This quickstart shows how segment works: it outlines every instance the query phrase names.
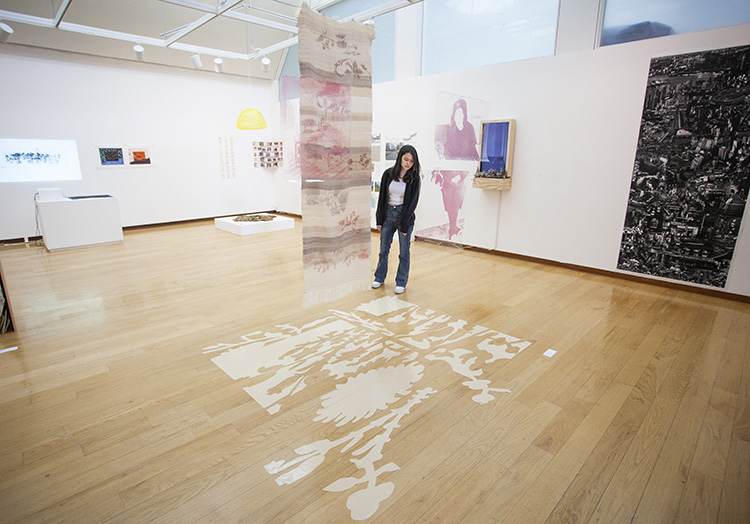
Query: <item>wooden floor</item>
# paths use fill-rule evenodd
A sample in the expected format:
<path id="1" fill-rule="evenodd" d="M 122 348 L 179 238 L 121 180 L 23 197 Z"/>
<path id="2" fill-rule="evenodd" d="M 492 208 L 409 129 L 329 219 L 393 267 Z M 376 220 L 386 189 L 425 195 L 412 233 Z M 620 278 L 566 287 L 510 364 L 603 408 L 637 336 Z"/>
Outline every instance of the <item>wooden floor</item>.
<path id="1" fill-rule="evenodd" d="M 286 398 L 277 414 L 256 402 L 245 388 L 258 382 L 232 379 L 205 348 L 237 343 L 246 334 L 298 333 L 336 310 L 341 319 L 373 299 L 393 296 L 393 275 L 382 289 L 357 292 L 338 302 L 302 309 L 301 221 L 295 229 L 238 237 L 206 222 L 125 232 L 124 243 L 50 254 L 40 246 L 1 248 L 0 256 L 17 325 L 16 333 L 0 335 L 0 349 L 19 348 L 0 354 L 0 522 L 142 523 L 147 522 L 346 523 L 371 512 L 367 522 L 390 523 L 746 523 L 750 522 L 750 304 L 425 242 L 413 244 L 411 280 L 401 299 L 426 315 L 466 330 L 478 325 L 532 343 L 512 358 L 481 362 L 482 381 L 446 364 L 446 352 L 392 356 L 387 369 L 418 369 L 422 399 L 404 407 L 418 387 L 395 393 L 389 404 L 353 422 L 320 420 L 324 395 L 344 391 L 342 385 L 354 375 L 333 377 L 317 368 L 308 372 L 306 387 Z M 320 446 L 344 438 L 364 438 L 364 429 L 394 409 L 377 447 L 337 447 L 319 456 Z M 310 456 L 296 471 L 300 479 L 286 484 L 265 466 Z M 375 376 L 386 367 L 385 352 L 356 371 Z M 490 402 L 477 402 L 477 387 L 499 388 Z M 353 336 L 348 347 L 355 362 L 360 342 Z M 356 484 L 363 475 L 378 482 Z M 480 360 L 467 361 L 476 371 Z"/>

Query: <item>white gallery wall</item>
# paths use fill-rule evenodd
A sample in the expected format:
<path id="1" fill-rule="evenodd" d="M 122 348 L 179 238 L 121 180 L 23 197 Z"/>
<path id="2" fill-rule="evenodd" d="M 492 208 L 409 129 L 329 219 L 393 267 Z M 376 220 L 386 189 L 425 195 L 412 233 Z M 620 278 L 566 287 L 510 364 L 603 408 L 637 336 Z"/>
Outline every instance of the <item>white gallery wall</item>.
<path id="1" fill-rule="evenodd" d="M 436 102 L 441 92 L 489 103 L 483 120 L 516 119 L 512 190 L 506 192 L 473 188 L 468 179 L 463 205 L 464 228 L 460 243 L 494 250 L 615 272 L 626 209 L 650 62 L 655 57 L 750 44 L 750 24 L 720 29 L 666 37 L 602 48 L 375 85 L 373 91 L 373 132 L 395 138 L 417 134 L 409 141 L 418 149 L 424 173 L 434 169 L 476 169 L 478 163 L 440 160 L 434 146 L 434 127 L 442 115 L 436 114 Z M 750 296 L 750 211 L 747 205 L 725 292 Z M 445 213 L 439 190 L 427 175 L 423 177 L 423 193 L 417 212 L 417 231 L 434 216 Z"/>
<path id="2" fill-rule="evenodd" d="M 0 98 L 3 110 L 0 120 L 0 138 L 45 139 L 71 139 L 77 142 L 82 180 L 48 183 L 42 182 L 0 183 L 0 240 L 37 236 L 33 197 L 39 188 L 60 187 L 66 196 L 108 194 L 117 197 L 123 226 L 151 224 L 275 209 L 273 171 L 252 166 L 252 141 L 257 140 L 280 140 L 274 92 L 269 81 L 257 81 L 205 71 L 172 68 L 8 45 L 0 45 Z M 98 160 L 97 147 L 118 146 L 148 147 L 152 161 L 150 166 L 101 167 Z M 253 131 L 236 130 L 236 121 L 240 112 L 249 107 L 258 108 L 268 121 L 268 129 Z"/>

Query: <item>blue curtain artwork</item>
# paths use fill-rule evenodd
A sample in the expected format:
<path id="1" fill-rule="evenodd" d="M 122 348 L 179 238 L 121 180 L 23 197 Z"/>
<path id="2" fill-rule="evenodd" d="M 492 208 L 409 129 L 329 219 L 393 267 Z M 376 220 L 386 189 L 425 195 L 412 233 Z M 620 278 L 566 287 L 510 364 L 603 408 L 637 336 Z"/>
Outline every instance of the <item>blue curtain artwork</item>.
<path id="1" fill-rule="evenodd" d="M 501 172 L 506 166 L 507 151 L 509 134 L 509 122 L 484 122 L 483 129 L 482 151 L 480 163 L 480 171 L 485 172 L 491 170 Z"/>

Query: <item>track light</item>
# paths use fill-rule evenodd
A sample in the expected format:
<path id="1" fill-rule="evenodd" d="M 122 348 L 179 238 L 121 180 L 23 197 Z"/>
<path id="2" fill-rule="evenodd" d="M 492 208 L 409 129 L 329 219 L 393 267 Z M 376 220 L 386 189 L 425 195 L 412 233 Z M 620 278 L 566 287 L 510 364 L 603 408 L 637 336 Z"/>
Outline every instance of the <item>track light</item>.
<path id="1" fill-rule="evenodd" d="M 201 55 L 195 54 L 190 57 L 194 67 L 197 69 L 202 68 L 202 62 L 200 56 Z"/>
<path id="2" fill-rule="evenodd" d="M 4 23 L 0 22 L 0 43 L 6 43 L 14 33 L 13 29 L 8 25 Z"/>
<path id="3" fill-rule="evenodd" d="M 266 56 L 264 56 L 261 61 L 261 64 L 262 72 L 266 73 L 270 72 L 270 68 L 271 60 Z"/>
<path id="4" fill-rule="evenodd" d="M 145 57 L 145 52 L 144 47 L 139 44 L 135 44 L 133 48 L 135 55 L 135 59 L 140 62 L 144 61 Z"/>
<path id="5" fill-rule="evenodd" d="M 218 73 L 222 73 L 223 71 L 223 60 L 218 57 L 214 59 L 214 67 L 216 72 Z"/>

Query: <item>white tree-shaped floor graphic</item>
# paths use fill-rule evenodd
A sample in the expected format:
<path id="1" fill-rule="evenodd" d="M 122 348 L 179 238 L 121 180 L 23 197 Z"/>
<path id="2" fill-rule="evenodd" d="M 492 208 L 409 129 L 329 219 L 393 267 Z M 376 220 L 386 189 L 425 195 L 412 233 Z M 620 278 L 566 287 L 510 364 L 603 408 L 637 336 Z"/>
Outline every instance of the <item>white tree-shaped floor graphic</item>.
<path id="1" fill-rule="evenodd" d="M 234 380 L 249 380 L 244 390 L 271 415 L 283 410 L 285 400 L 305 389 L 310 376 L 323 372 L 330 378 L 331 389 L 322 396 L 314 421 L 352 427 L 343 437 L 333 440 L 323 439 L 297 448 L 295 457 L 270 461 L 265 467 L 279 485 L 291 484 L 315 470 L 335 449 L 341 454 L 348 453 L 361 475 L 340 478 L 323 489 L 333 492 L 353 490 L 346 502 L 354 520 L 364 520 L 376 512 L 380 503 L 391 495 L 396 486 L 391 482 L 378 482 L 380 475 L 400 469 L 393 461 L 378 465 L 384 459 L 384 448 L 402 419 L 438 391 L 428 384 L 421 384 L 427 361 L 443 361 L 455 373 L 464 378 L 463 385 L 476 392 L 472 399 L 480 405 L 494 400 L 496 395 L 510 390 L 492 387 L 481 366 L 502 359 L 511 359 L 531 343 L 481 326 L 468 327 L 466 322 L 435 313 L 394 297 L 383 297 L 361 305 L 349 313 L 331 309 L 330 315 L 299 328 L 288 325 L 278 326 L 274 332 L 256 332 L 243 336 L 241 342 L 230 344 L 221 343 L 204 349 L 205 353 L 220 353 L 211 360 Z"/>

